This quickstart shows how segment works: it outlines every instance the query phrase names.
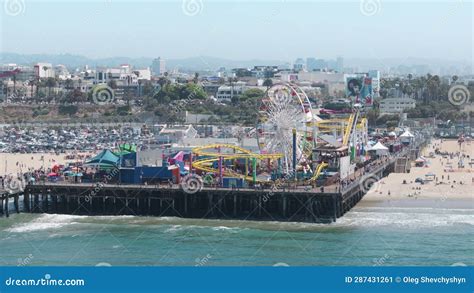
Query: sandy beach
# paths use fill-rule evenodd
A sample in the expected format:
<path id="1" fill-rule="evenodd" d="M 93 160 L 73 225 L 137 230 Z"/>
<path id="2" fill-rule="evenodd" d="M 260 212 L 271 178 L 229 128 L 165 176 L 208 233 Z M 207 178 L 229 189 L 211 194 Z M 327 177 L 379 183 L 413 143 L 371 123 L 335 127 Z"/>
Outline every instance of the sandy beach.
<path id="1" fill-rule="evenodd" d="M 413 161 L 410 173 L 392 173 L 375 184 L 371 188 L 357 206 L 362 207 L 382 206 L 403 207 L 442 208 L 465 208 L 470 209 L 474 208 L 474 165 L 468 163 L 474 158 L 474 142 L 464 142 L 460 147 L 457 140 L 432 140 L 432 143 L 423 150 L 422 154 L 427 160 L 426 166 L 420 167 L 416 167 Z M 433 154 L 436 148 L 441 152 L 465 154 L 463 169 L 458 166 L 459 156 L 454 155 L 452 158 L 448 155 L 435 155 L 431 157 L 429 153 Z M 425 184 L 415 183 L 416 178 L 426 179 L 429 172 L 435 175 L 433 181 L 425 181 Z"/>
<path id="2" fill-rule="evenodd" d="M 51 167 L 56 164 L 64 164 L 77 161 L 78 160 L 70 160 L 66 159 L 67 153 L 62 153 L 58 155 L 51 153 L 35 153 L 31 154 L 9 153 L 0 153 L 0 175 L 5 175 L 22 173 L 27 172 L 30 168 L 37 169 L 43 167 L 47 169 Z"/>

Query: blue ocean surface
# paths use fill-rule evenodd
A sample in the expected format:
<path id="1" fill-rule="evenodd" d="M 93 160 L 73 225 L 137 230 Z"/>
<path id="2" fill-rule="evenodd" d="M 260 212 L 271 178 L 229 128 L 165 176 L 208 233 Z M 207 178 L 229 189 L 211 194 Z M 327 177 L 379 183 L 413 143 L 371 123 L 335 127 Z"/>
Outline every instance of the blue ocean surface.
<path id="1" fill-rule="evenodd" d="M 321 224 L 286 222 L 267 222 L 224 220 L 185 219 L 170 217 L 104 216 L 80 216 L 49 214 L 11 214 L 10 218 L 0 218 L 0 265 L 13 266 L 224 266 L 401 266 L 409 265 L 420 266 L 452 266 L 474 265 L 474 217 L 472 209 L 411 208 L 377 207 L 356 207 L 335 223 Z"/>

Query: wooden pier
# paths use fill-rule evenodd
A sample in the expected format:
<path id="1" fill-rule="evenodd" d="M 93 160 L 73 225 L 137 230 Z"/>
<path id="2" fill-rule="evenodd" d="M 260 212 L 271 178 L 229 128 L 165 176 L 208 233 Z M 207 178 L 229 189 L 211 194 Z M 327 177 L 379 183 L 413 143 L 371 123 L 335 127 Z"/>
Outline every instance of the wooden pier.
<path id="1" fill-rule="evenodd" d="M 353 174 L 356 178 L 352 183 L 342 186 L 338 184 L 321 188 L 300 188 L 286 186 L 275 189 L 256 189 L 204 188 L 192 194 L 185 192 L 180 186 L 130 185 L 71 183 L 39 183 L 27 185 L 24 190 L 13 193 L 0 190 L 0 215 L 9 216 L 10 212 L 53 213 L 79 215 L 126 215 L 149 216 L 173 216 L 187 218 L 233 219 L 251 220 L 292 221 L 323 223 L 334 222 L 357 204 L 368 190 L 371 184 L 394 171 L 397 160 L 402 156 L 406 157 L 418 155 L 420 148 L 418 147 L 413 155 L 413 148 L 404 154 L 384 160 L 363 173 Z"/>
<path id="2" fill-rule="evenodd" d="M 305 188 L 256 189 L 204 188 L 192 194 L 186 192 L 178 185 L 162 187 L 151 185 L 126 185 L 74 183 L 45 183 L 29 184 L 21 192 L 13 193 L 2 192 L 0 196 L 1 213 L 8 216 L 13 202 L 15 212 L 48 213 L 53 213 L 79 215 L 126 215 L 149 216 L 172 216 L 188 218 L 235 219 L 316 222 L 325 223 L 334 221 L 352 208 L 365 195 L 358 180 L 343 190 L 335 186 L 313 189 L 309 187 Z M 383 171 L 388 169 L 385 165 L 373 171 L 382 175 Z"/>

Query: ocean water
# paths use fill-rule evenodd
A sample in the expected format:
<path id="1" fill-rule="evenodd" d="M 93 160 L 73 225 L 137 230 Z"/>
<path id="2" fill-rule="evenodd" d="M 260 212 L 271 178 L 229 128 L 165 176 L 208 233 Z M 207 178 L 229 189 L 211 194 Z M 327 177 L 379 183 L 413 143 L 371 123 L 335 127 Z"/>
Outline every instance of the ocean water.
<path id="1" fill-rule="evenodd" d="M 474 217 L 472 209 L 457 209 L 405 208 L 381 207 L 377 208 L 357 207 L 333 224 L 324 224 L 187 219 L 168 217 L 161 218 L 126 216 L 80 216 L 45 214 L 12 214 L 10 218 L 0 218 L 0 265 L 16 265 L 117 266 L 125 265 L 138 266 L 273 266 L 335 266 L 352 265 L 377 266 L 410 265 L 446 266 L 453 265 L 474 265 Z"/>

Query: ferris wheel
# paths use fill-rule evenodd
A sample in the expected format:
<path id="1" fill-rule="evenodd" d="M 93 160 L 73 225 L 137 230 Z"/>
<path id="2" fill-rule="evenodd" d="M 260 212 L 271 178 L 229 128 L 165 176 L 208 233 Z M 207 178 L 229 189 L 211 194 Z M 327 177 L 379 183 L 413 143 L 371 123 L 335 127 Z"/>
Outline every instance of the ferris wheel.
<path id="1" fill-rule="evenodd" d="M 313 125 L 313 117 L 311 104 L 305 92 L 299 87 L 293 84 L 287 83 L 275 84 L 267 90 L 266 94 L 262 100 L 259 111 L 258 123 L 256 129 L 258 143 L 261 153 L 280 153 L 283 155 L 281 163 L 284 172 L 289 173 L 293 168 L 293 130 L 296 130 L 296 153 L 297 165 L 305 165 L 310 162 L 312 150 L 315 145 L 315 129 Z"/>

